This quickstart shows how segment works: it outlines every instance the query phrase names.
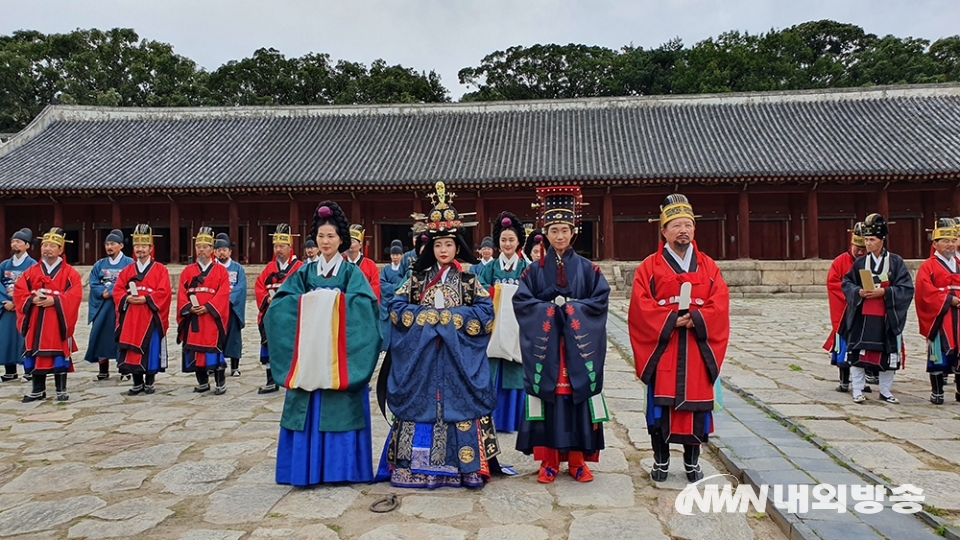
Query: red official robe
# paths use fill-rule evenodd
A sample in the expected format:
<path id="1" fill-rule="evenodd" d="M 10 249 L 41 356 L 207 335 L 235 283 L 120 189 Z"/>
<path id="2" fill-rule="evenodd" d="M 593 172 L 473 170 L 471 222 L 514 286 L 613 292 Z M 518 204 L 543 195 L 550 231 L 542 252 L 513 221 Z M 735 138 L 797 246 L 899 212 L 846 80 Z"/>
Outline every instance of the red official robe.
<path id="1" fill-rule="evenodd" d="M 933 256 L 922 263 L 916 276 L 914 305 L 917 313 L 920 333 L 928 340 L 933 341 L 939 336 L 946 350 L 956 351 L 958 347 L 958 334 L 960 334 L 960 309 L 951 305 L 953 298 L 960 295 L 960 273 L 953 273 L 939 257 Z M 960 258 L 956 258 L 958 270 L 960 272 Z"/>
<path id="2" fill-rule="evenodd" d="M 74 371 L 70 354 L 76 350 L 73 337 L 82 298 L 82 285 L 80 275 L 62 259 L 50 274 L 42 261 L 25 270 L 14 286 L 13 301 L 16 307 L 18 328 L 25 339 L 25 357 L 34 358 L 35 373 Z M 37 307 L 31 302 L 38 292 L 54 300 L 54 306 L 46 308 Z M 54 361 L 57 356 L 65 360 L 61 365 L 55 365 Z"/>
<path id="3" fill-rule="evenodd" d="M 834 347 L 835 337 L 843 317 L 847 303 L 842 288 L 842 280 L 853 265 L 855 258 L 849 250 L 834 259 L 828 272 L 826 282 L 829 304 L 830 317 L 832 329 L 823 346 L 825 350 L 832 351 Z"/>
<path id="4" fill-rule="evenodd" d="M 682 272 L 675 260 L 662 249 L 644 260 L 635 272 L 628 322 L 637 375 L 648 387 L 652 385 L 652 404 L 669 408 L 669 442 L 698 443 L 701 436 L 713 431 L 713 423 L 694 413 L 708 413 L 714 409 L 714 386 L 724 359 L 729 337 L 729 291 L 714 260 L 700 252 L 694 243 L 690 272 Z M 689 312 L 694 325 L 692 329 L 674 327 L 678 317 L 678 302 L 681 285 L 684 281 L 692 284 Z"/>
<path id="5" fill-rule="evenodd" d="M 289 262 L 286 269 L 281 271 L 275 259 L 271 260 L 257 278 L 255 285 L 255 296 L 258 308 L 258 326 L 261 325 L 263 317 L 269 305 L 267 300 L 270 296 L 270 290 L 276 292 L 287 277 L 298 270 L 304 264 L 294 255 Z M 261 330 L 262 342 L 265 342 L 265 335 L 262 330 L 262 325 Z"/>
<path id="6" fill-rule="evenodd" d="M 117 328 L 116 333 L 119 350 L 118 362 L 121 372 L 140 373 L 150 370 L 144 361 L 155 329 L 163 340 L 169 325 L 169 314 L 172 293 L 168 271 L 165 266 L 152 260 L 142 274 L 139 270 L 136 263 L 128 265 L 120 273 L 113 289 L 113 298 L 117 313 Z M 130 304 L 129 282 L 136 283 L 138 296 L 146 298 L 146 304 Z M 165 351 L 162 351 L 165 363 Z"/>
<path id="7" fill-rule="evenodd" d="M 379 270 L 375 262 L 361 254 L 359 261 L 356 264 L 366 278 L 372 289 L 379 303 L 381 299 Z M 344 258 L 347 262 L 351 262 L 344 252 Z"/>
<path id="8" fill-rule="evenodd" d="M 221 355 L 225 344 L 230 306 L 230 284 L 229 275 L 224 266 L 212 261 L 204 273 L 198 263 L 191 264 L 184 269 L 180 276 L 177 313 L 178 329 L 177 342 L 183 345 L 185 364 L 185 371 L 190 371 L 195 367 L 208 367 L 213 364 L 206 361 L 205 355 L 201 354 L 188 355 L 188 353 L 210 353 Z M 200 315 L 192 314 L 190 295 L 196 295 L 199 305 L 206 307 L 207 313 Z"/>

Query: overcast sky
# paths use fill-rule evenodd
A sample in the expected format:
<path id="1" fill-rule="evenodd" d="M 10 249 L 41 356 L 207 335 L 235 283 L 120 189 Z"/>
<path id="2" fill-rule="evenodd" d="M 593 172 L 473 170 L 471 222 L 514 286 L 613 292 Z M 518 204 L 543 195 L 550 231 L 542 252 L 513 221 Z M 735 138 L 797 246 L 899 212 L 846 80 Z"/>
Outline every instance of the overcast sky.
<path id="1" fill-rule="evenodd" d="M 171 43 L 176 51 L 211 71 L 231 59 L 242 59 L 261 47 L 274 47 L 290 58 L 312 52 L 328 53 L 333 58 L 367 63 L 377 58 L 423 71 L 436 70 L 454 100 L 470 89 L 458 84 L 457 73 L 462 67 L 476 66 L 486 54 L 512 46 L 542 43 L 581 43 L 616 48 L 628 44 L 650 48 L 679 36 L 687 46 L 732 28 L 757 33 L 813 20 L 830 19 L 855 24 L 871 33 L 934 39 L 960 33 L 960 1 L 951 0 L 515 0 L 167 0 L 159 2 L 144 0 L 0 0 L 0 35 L 19 29 L 34 29 L 46 33 L 67 32 L 77 28 L 132 27 L 144 38 Z"/>

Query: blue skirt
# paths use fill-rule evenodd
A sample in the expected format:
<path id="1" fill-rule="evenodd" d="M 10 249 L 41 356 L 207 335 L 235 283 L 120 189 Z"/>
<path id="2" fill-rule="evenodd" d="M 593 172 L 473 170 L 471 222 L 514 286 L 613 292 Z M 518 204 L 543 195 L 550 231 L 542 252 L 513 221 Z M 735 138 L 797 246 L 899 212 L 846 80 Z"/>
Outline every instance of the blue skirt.
<path id="1" fill-rule="evenodd" d="M 502 377 L 503 369 L 498 369 L 495 384 L 497 395 L 497 406 L 493 413 L 493 418 L 494 426 L 497 432 L 513 432 L 519 429 L 521 418 L 524 413 L 525 393 L 524 389 L 506 389 L 502 388 Z"/>
<path id="2" fill-rule="evenodd" d="M 222 353 L 214 353 L 190 351 L 185 350 L 182 354 L 182 360 L 181 371 L 185 373 L 192 373 L 198 371 L 212 372 L 217 370 L 226 368 L 226 362 Z"/>
<path id="3" fill-rule="evenodd" d="M 242 340 L 240 322 L 238 317 L 231 311 L 229 318 L 224 351 L 225 358 L 240 358 L 242 354 Z"/>
<path id="4" fill-rule="evenodd" d="M 0 364 L 7 365 L 23 364 L 24 343 L 24 339 L 17 329 L 16 320 L 16 312 L 8 312 L 0 306 Z"/>
<path id="5" fill-rule="evenodd" d="M 105 304 L 97 313 L 92 323 L 88 345 L 84 358 L 87 362 L 96 363 L 100 359 L 118 359 L 118 347 L 116 339 L 116 319 L 114 305 L 112 299 L 108 299 L 109 304 Z"/>
<path id="6" fill-rule="evenodd" d="M 300 486 L 338 482 L 369 482 L 373 480 L 372 452 L 369 398 L 369 388 L 363 388 L 362 398 L 367 426 L 362 430 L 343 432 L 319 432 L 319 426 L 322 392 L 318 391 L 311 392 L 304 431 L 295 431 L 280 427 L 276 463 L 276 483 Z"/>

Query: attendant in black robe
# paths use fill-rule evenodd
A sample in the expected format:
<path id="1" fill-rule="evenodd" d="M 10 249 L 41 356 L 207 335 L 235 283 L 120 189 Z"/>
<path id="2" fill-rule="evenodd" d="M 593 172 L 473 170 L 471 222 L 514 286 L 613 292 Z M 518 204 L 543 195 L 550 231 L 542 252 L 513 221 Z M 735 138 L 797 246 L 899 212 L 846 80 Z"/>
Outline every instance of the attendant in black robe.
<path id="1" fill-rule="evenodd" d="M 874 368 L 879 369 L 880 399 L 888 403 L 900 403 L 891 393 L 895 372 L 903 367 L 904 354 L 902 334 L 906 323 L 907 313 L 914 297 L 914 286 L 909 273 L 901 257 L 887 251 L 885 240 L 888 234 L 888 224 L 881 214 L 870 214 L 863 223 L 862 232 L 868 254 L 857 259 L 842 281 L 842 288 L 848 306 L 839 332 L 847 343 L 848 361 L 851 366 L 852 390 L 854 403 L 861 403 L 867 400 L 863 392 L 866 381 L 865 369 Z M 865 287 L 861 270 L 869 270 L 872 282 Z"/>

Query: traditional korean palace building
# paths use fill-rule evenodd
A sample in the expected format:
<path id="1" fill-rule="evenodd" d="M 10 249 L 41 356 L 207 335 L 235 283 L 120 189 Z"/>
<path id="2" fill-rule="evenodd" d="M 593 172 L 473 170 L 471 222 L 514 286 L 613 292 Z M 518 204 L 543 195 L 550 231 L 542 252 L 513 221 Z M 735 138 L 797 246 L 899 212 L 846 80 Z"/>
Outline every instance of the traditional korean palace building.
<path id="1" fill-rule="evenodd" d="M 698 214 L 697 241 L 702 249 L 716 258 L 791 259 L 831 258 L 846 249 L 850 224 L 877 210 L 892 219 L 890 249 L 910 259 L 928 254 L 927 231 L 936 216 L 960 216 L 960 85 L 923 85 L 816 91 L 425 105 L 202 108 L 115 108 L 50 106 L 25 129 L 0 145 L 0 240 L 25 225 L 39 232 L 57 223 L 69 232 L 68 261 L 89 265 L 102 255 L 101 243 L 112 227 L 130 232 L 137 222 L 150 222 L 158 233 L 157 258 L 164 262 L 186 260 L 192 253 L 191 239 L 202 224 L 230 234 L 238 246 L 235 259 L 256 264 L 271 258 L 270 234 L 277 222 L 290 222 L 301 235 L 308 234 L 312 211 L 320 200 L 334 199 L 367 228 L 368 254 L 381 261 L 391 239 L 409 240 L 410 214 L 430 208 L 426 196 L 437 180 L 446 182 L 461 212 L 476 212 L 475 244 L 490 231 L 497 212 L 507 209 L 533 221 L 534 186 L 576 184 L 582 186 L 587 205 L 576 248 L 595 259 L 639 260 L 656 248 L 658 207 L 666 194 L 679 190 L 690 198 Z"/>

